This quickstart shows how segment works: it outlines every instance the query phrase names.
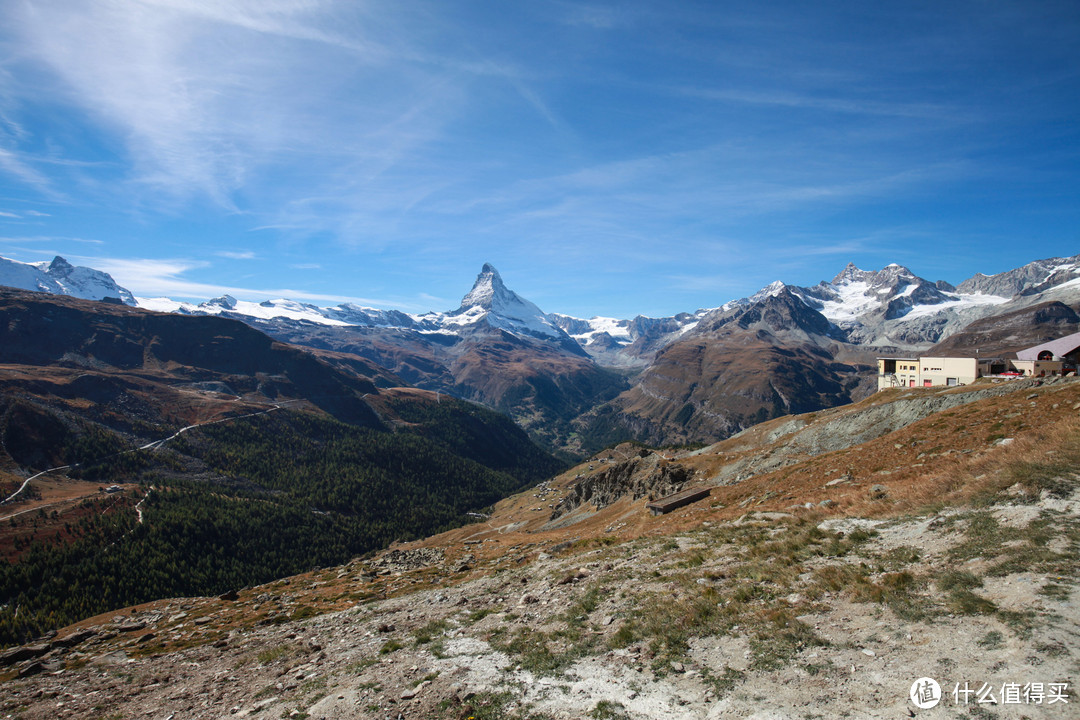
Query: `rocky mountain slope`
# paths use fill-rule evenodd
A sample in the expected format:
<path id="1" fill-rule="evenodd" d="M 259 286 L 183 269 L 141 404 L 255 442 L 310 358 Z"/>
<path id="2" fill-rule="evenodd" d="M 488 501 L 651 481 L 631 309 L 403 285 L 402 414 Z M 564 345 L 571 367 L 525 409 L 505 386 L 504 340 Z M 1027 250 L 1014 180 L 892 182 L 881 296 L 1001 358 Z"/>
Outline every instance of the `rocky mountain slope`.
<path id="1" fill-rule="evenodd" d="M 866 396 L 871 390 L 868 380 L 874 364 L 874 353 L 834 338 L 835 329 L 823 315 L 808 306 L 788 288 L 782 285 L 758 300 L 705 314 L 695 327 L 663 348 L 631 389 L 581 420 L 589 434 L 614 438 L 629 437 L 651 444 L 704 442 L 728 436 L 758 422 L 790 413 L 806 412 L 848 403 Z"/>
<path id="2" fill-rule="evenodd" d="M 1013 356 L 1018 351 L 1078 332 L 1080 328 L 1080 317 L 1073 308 L 1058 301 L 1049 301 L 973 321 L 963 329 L 927 350 L 926 355 L 943 357 L 981 355 L 985 356 L 1002 355 Z"/>
<path id="3" fill-rule="evenodd" d="M 1080 616 L 1073 598 L 1080 575 L 1080 494 L 1075 469 L 1080 461 L 1080 381 L 975 383 L 965 388 L 890 390 L 851 406 L 770 421 L 700 451 L 651 455 L 656 492 L 667 492 L 672 477 L 712 490 L 709 497 L 656 518 L 645 510 L 650 492 L 633 499 L 648 473 L 627 472 L 625 492 L 552 519 L 553 510 L 593 478 L 616 477 L 627 462 L 640 470 L 646 450 L 618 447 L 499 505 L 478 523 L 342 565 L 213 598 L 176 598 L 97 617 L 0 656 L 7 672 L 0 688 L 0 710 L 27 718 L 171 714 L 174 720 L 214 717 L 560 718 L 868 717 L 1074 717 Z M 935 709 L 916 708 L 910 692 L 921 677 L 938 683 Z"/>

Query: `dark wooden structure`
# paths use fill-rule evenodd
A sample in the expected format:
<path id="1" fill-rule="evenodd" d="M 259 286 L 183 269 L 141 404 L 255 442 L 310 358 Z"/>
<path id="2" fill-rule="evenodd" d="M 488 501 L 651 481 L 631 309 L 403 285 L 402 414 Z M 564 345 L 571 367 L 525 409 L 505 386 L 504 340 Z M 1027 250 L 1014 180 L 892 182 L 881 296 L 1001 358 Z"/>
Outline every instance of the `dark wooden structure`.
<path id="1" fill-rule="evenodd" d="M 685 490 L 649 503 L 645 506 L 651 511 L 654 516 L 665 514 L 671 511 L 697 501 L 710 495 L 712 488 L 704 487 L 699 487 Z"/>

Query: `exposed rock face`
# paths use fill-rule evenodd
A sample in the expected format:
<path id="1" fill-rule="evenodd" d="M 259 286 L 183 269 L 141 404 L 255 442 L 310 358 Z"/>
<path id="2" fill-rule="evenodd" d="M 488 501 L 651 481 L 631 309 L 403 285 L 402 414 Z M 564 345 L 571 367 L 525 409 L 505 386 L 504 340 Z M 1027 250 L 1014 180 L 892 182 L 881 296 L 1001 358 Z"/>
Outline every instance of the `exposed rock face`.
<path id="1" fill-rule="evenodd" d="M 551 519 L 556 519 L 587 503 L 600 510 L 627 495 L 635 500 L 647 496 L 651 500 L 677 492 L 691 479 L 691 473 L 683 466 L 669 463 L 659 455 L 648 451 L 642 451 L 641 456 L 615 464 L 583 479 L 573 487 L 570 494 L 563 498 L 552 512 Z"/>
<path id="2" fill-rule="evenodd" d="M 404 572 L 442 563 L 445 558 L 445 552 L 440 548 L 417 548 L 407 550 L 391 549 L 368 563 L 370 566 L 397 572 Z"/>
<path id="3" fill-rule="evenodd" d="M 1035 261 L 1016 269 L 994 275 L 986 275 L 979 273 L 956 286 L 959 292 L 980 293 L 1010 297 L 1044 290 L 1075 278 L 1080 270 L 1080 255 L 1067 258 L 1053 258 Z"/>

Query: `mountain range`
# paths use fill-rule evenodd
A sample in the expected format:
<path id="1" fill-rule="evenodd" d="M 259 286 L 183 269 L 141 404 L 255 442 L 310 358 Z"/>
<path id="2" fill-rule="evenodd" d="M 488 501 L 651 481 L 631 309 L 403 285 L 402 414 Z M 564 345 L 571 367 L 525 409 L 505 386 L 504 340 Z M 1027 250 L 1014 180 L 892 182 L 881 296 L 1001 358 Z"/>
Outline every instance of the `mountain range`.
<path id="1" fill-rule="evenodd" d="M 62 258 L 35 265 L 0 259 L 0 284 L 94 299 L 113 297 L 129 305 L 178 314 L 238 319 L 277 339 L 305 347 L 364 358 L 411 385 L 479 402 L 509 415 L 546 447 L 576 455 L 592 452 L 610 442 L 630 438 L 653 443 L 703 442 L 726 436 L 768 418 L 848 403 L 873 392 L 874 357 L 884 354 L 910 354 L 961 348 L 964 329 L 977 322 L 993 327 L 995 317 L 1010 317 L 1017 326 L 1010 344 L 982 343 L 981 352 L 1009 351 L 1076 329 L 1075 307 L 1080 303 L 1080 255 L 1040 260 L 999 275 L 978 274 L 958 285 L 929 281 L 896 263 L 873 272 L 849 264 L 831 280 L 808 288 L 776 282 L 748 297 L 664 318 L 581 318 L 546 312 L 509 289 L 493 266 L 486 263 L 456 310 L 415 314 L 345 304 L 327 308 L 285 299 L 251 303 L 227 295 L 198 304 L 155 298 L 135 298 L 107 275 L 88 268 L 74 268 Z M 1024 321 L 1027 312 L 1055 318 L 1050 327 Z"/>

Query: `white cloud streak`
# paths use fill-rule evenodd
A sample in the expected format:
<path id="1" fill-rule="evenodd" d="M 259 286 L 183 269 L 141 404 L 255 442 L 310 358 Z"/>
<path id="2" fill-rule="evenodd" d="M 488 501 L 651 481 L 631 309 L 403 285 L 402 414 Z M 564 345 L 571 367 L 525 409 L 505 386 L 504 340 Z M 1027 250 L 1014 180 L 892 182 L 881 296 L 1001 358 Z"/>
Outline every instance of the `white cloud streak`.
<path id="1" fill-rule="evenodd" d="M 159 259 L 71 256 L 69 260 L 90 266 L 110 274 L 117 283 L 141 297 L 153 297 L 164 296 L 176 299 L 200 301 L 227 294 L 243 299 L 258 300 L 285 298 L 310 301 L 316 303 L 352 303 L 385 307 L 390 306 L 400 306 L 400 303 L 384 299 L 320 293 L 291 288 L 263 289 L 193 281 L 184 276 L 188 273 L 206 269 L 210 264 L 206 262 L 184 259 Z"/>

